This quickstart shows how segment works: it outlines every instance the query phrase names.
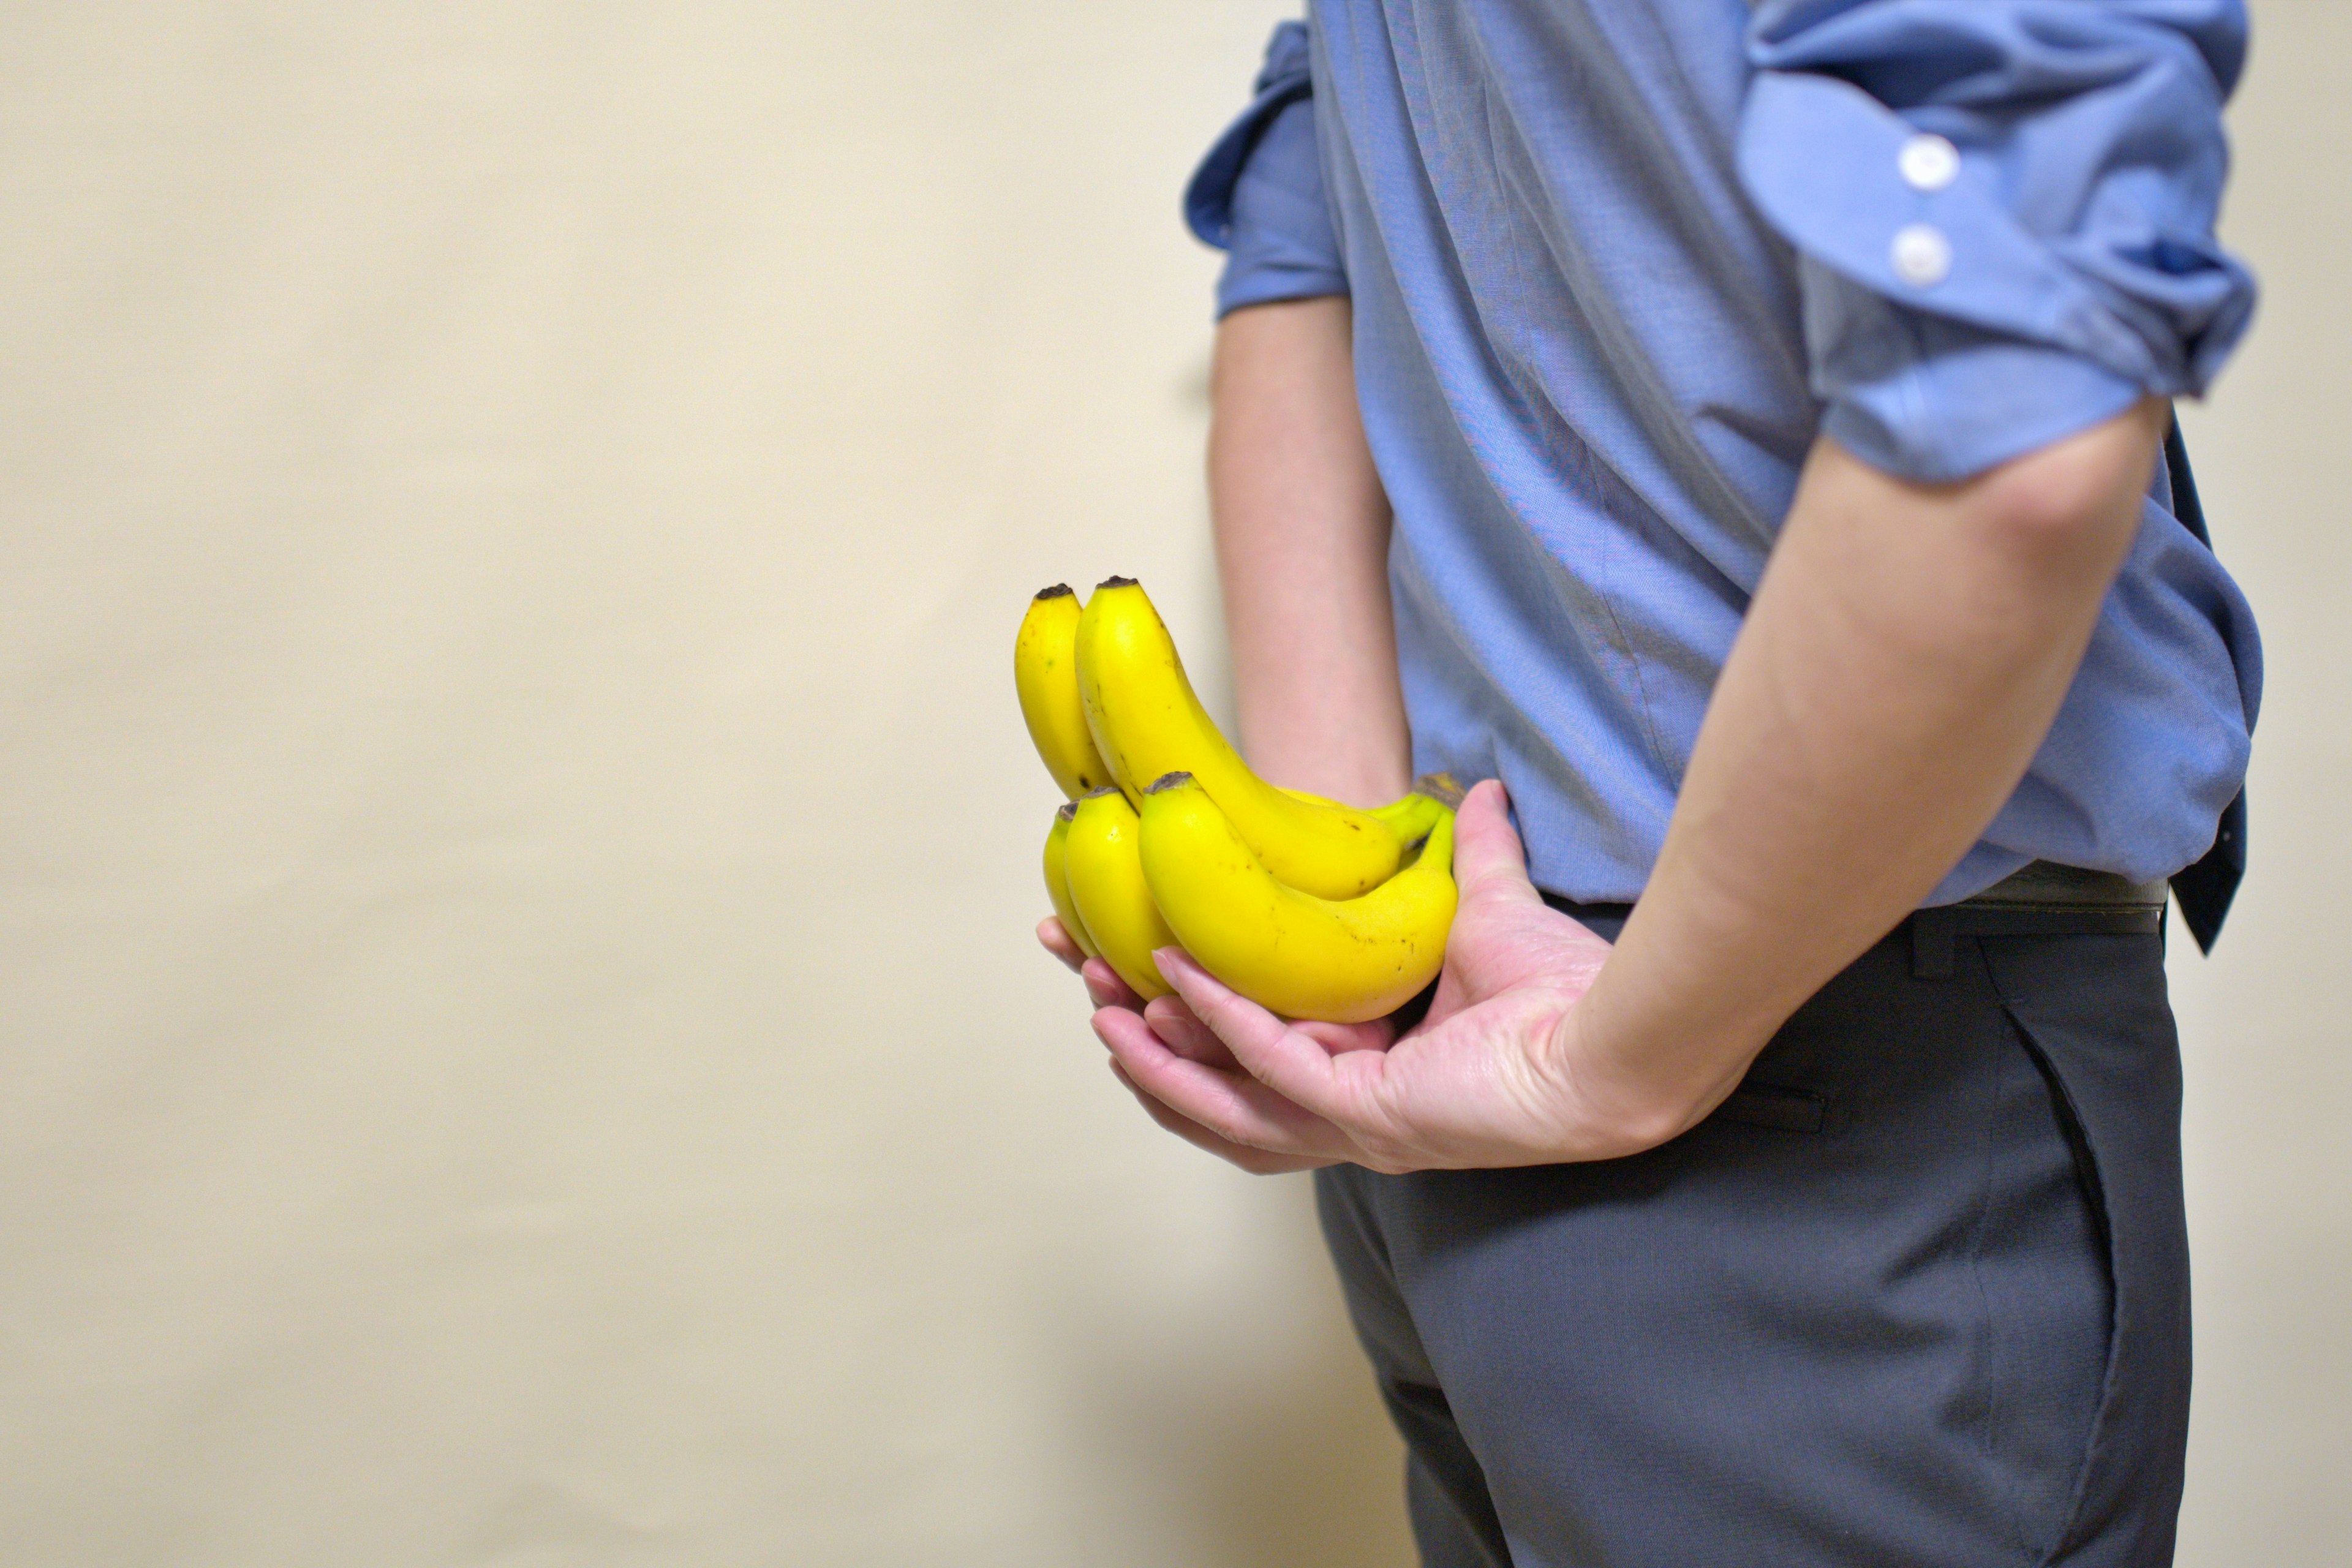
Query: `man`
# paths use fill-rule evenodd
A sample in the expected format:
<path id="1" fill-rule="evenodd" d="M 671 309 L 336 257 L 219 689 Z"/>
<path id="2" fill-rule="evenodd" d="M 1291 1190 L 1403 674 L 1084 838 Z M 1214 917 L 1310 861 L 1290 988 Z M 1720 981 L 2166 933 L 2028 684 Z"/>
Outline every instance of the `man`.
<path id="1" fill-rule="evenodd" d="M 1369 804 L 1427 769 L 1479 780 L 1459 818 L 1460 911 L 1427 1015 L 1408 1027 L 1285 1026 L 1171 951 L 1160 962 L 1180 994 L 1143 1007 L 1098 963 L 1086 969 L 1117 1071 L 1161 1126 L 1251 1171 L 1310 1169 L 1351 1312 L 1408 1448 L 1408 1500 L 1425 1560 L 1447 1565 L 2168 1563 L 2185 1438 L 2188 1331 L 2176 1049 L 2161 975 L 2162 879 L 2204 859 L 2183 910 L 2208 941 L 2226 902 L 2260 663 L 2250 616 L 2159 457 L 2172 395 L 2200 393 L 2248 319 L 2252 281 L 2210 239 L 2224 161 L 2218 113 L 2243 56 L 2233 0 L 1321 0 L 1277 35 L 1252 110 L 1210 156 L 1189 198 L 1194 226 L 1233 252 L 1222 286 L 1210 477 L 1245 750 L 1276 781 Z"/>

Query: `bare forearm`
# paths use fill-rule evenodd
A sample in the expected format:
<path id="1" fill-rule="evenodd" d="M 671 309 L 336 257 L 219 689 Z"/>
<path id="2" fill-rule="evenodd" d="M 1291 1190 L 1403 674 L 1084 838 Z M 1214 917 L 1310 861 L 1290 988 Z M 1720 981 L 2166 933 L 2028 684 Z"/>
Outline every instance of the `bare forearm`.
<path id="1" fill-rule="evenodd" d="M 2104 594 L 2134 535 L 2161 426 L 2161 405 L 2147 404 L 2121 418 L 1959 486 L 1920 488 L 1881 475 L 1827 442 L 1815 448 L 1773 558 L 1711 703 L 1663 851 L 1643 898 L 1583 1005 L 1576 1035 L 1603 1065 L 1683 1097 L 1694 1114 L 1729 1089 L 1769 1034 L 1807 996 L 1914 908 L 1970 846 L 2015 787 L 2053 720 L 2094 627 Z"/>
<path id="2" fill-rule="evenodd" d="M 1231 313 L 1218 327 L 1208 479 L 1238 701 L 1242 747 L 1255 768 L 1274 782 L 1360 804 L 1382 803 L 1403 792 L 1411 769 L 1385 566 L 1391 516 L 1366 444 L 1355 396 L 1349 301 L 1340 297 L 1258 306 Z"/>

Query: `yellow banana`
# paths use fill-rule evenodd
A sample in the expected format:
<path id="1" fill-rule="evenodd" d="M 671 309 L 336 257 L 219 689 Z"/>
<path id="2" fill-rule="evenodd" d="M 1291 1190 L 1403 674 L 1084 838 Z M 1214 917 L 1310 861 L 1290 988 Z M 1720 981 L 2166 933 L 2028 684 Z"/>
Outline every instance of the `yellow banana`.
<path id="1" fill-rule="evenodd" d="M 1071 898 L 1087 931 L 1120 978 L 1147 1001 L 1171 992 L 1151 958 L 1156 949 L 1178 944 L 1151 897 L 1140 865 L 1138 816 L 1118 789 L 1106 784 L 1077 802 L 1065 841 L 1065 868 Z"/>
<path id="2" fill-rule="evenodd" d="M 1366 811 L 1395 830 L 1408 847 L 1421 841 L 1433 829 L 1439 818 L 1458 807 L 1466 793 L 1450 772 L 1418 775 L 1411 790 L 1397 801 Z"/>
<path id="3" fill-rule="evenodd" d="M 1171 770 L 1192 773 L 1273 877 L 1297 889 L 1331 899 L 1352 898 L 1380 885 L 1396 871 L 1405 842 L 1396 828 L 1378 816 L 1278 789 L 1259 778 L 1225 741 L 1197 699 L 1163 622 L 1138 583 L 1116 576 L 1098 585 L 1078 619 L 1076 633 L 1077 681 L 1086 720 L 1112 778 L 1139 806 L 1146 786 Z"/>
<path id="4" fill-rule="evenodd" d="M 1055 584 L 1036 594 L 1016 636 L 1014 674 L 1022 712 L 1034 743 L 1056 784 L 1072 801 L 1113 780 L 1092 740 L 1078 694 L 1073 647 L 1081 610 L 1077 597 L 1067 584 Z"/>
<path id="5" fill-rule="evenodd" d="M 1322 899 L 1286 885 L 1270 873 L 1198 780 L 1180 772 L 1158 780 L 1147 794 L 1140 818 L 1142 871 L 1157 906 L 1187 952 L 1225 984 L 1286 1017 L 1357 1023 L 1388 1015 L 1416 994 L 1438 974 L 1458 897 L 1452 872 L 1454 813 L 1441 804 L 1418 858 L 1370 892 L 1343 901 Z"/>
<path id="6" fill-rule="evenodd" d="M 1089 959 L 1101 954 L 1077 912 L 1071 897 L 1066 868 L 1066 837 L 1076 807 L 1066 801 L 1058 807 L 1043 852 L 1043 872 L 1053 910 L 1073 940 Z"/>

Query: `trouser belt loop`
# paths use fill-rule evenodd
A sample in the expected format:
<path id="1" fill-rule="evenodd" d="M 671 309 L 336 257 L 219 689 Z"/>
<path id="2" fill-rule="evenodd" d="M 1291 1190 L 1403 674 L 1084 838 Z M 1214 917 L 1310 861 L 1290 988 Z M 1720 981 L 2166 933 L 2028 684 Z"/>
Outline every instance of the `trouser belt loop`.
<path id="1" fill-rule="evenodd" d="M 1915 979 L 1949 979 L 1956 972 L 1956 951 L 1958 923 L 1952 907 L 1918 910 L 1910 917 L 1913 972 Z"/>

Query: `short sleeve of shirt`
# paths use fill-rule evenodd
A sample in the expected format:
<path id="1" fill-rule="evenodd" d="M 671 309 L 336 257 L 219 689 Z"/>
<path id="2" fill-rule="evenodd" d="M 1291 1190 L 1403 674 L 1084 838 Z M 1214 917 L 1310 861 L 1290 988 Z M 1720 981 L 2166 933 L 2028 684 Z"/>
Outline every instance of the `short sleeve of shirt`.
<path id="1" fill-rule="evenodd" d="M 1824 430 L 1875 467 L 1924 482 L 1959 479 L 2118 414 L 2142 396 L 2198 395 L 2242 334 L 2253 307 L 2253 279 L 2212 237 L 2227 160 L 2220 112 L 2244 59 L 2245 20 L 2241 0 L 1760 0 L 1748 33 L 1752 78 L 1738 136 L 1741 179 L 1765 216 L 1798 251 L 1812 388 L 1827 404 Z"/>
<path id="2" fill-rule="evenodd" d="M 1221 316 L 1248 305 L 1348 293 L 1348 284 L 1326 197 L 1316 132 L 1309 61 L 1311 37 L 1305 23 L 1291 20 L 1276 28 L 1255 85 L 1254 100 L 1213 146 L 1188 184 L 1184 198 L 1186 223 L 1199 238 L 1229 253 L 1216 289 L 1216 313 Z"/>

